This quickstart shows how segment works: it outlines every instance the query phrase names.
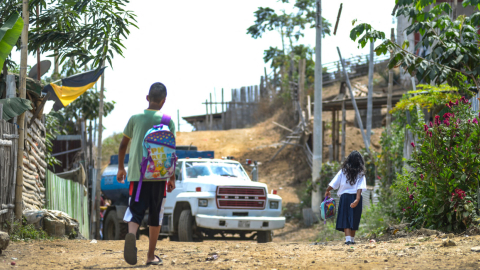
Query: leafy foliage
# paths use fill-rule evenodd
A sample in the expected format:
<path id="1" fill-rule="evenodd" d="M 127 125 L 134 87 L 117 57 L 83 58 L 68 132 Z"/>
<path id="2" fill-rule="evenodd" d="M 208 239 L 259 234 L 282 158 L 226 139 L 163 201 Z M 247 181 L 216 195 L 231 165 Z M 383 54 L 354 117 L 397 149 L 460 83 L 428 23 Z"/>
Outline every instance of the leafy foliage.
<path id="1" fill-rule="evenodd" d="M 392 112 L 399 110 L 407 110 L 411 111 L 414 106 L 420 106 L 420 108 L 424 108 L 430 110 L 436 106 L 441 105 L 443 105 L 449 101 L 454 100 L 460 98 L 457 88 L 451 87 L 445 84 L 441 85 L 437 87 L 429 85 L 425 85 L 421 84 L 416 87 L 420 90 L 414 91 L 410 91 L 407 93 L 411 96 L 407 99 L 401 99 L 396 105 Z M 443 109 L 443 106 L 439 107 Z"/>
<path id="2" fill-rule="evenodd" d="M 77 1 L 56 1 L 47 7 L 40 15 L 38 19 L 34 18 L 30 21 L 35 24 L 35 28 L 29 32 L 29 48 L 32 52 L 38 48 L 43 52 L 52 51 L 56 51 L 62 64 L 67 58 L 75 57 L 82 67 L 91 62 L 93 66 L 98 66 L 107 60 L 111 67 L 114 54 L 123 55 L 124 46 L 121 39 L 126 39 L 130 32 L 129 28 L 133 26 L 137 28 L 135 16 L 132 11 L 125 10 L 125 5 L 130 1 L 126 0 L 98 0 L 94 1 L 88 0 L 79 0 Z"/>
<path id="3" fill-rule="evenodd" d="M 416 45 L 415 50 L 421 47 L 428 48 L 430 53 L 424 57 L 418 56 L 404 48 L 410 46 L 407 40 L 400 46 L 385 39 L 385 33 L 373 29 L 370 25 L 363 24 L 352 28 L 350 36 L 354 41 L 358 39 L 359 46 L 365 47 L 367 40 L 384 40 L 375 50 L 378 55 L 393 52 L 393 57 L 389 64 L 389 68 L 400 66 L 409 73 L 420 81 L 424 81 L 429 84 L 433 83 L 437 85 L 447 83 L 460 89 L 466 89 L 474 85 L 479 90 L 478 80 L 480 76 L 480 67 L 477 63 L 480 59 L 480 50 L 478 43 L 480 39 L 477 30 L 480 25 L 480 12 L 476 12 L 471 17 L 461 16 L 452 20 L 449 15 L 452 7 L 447 3 L 440 3 L 429 9 L 425 8 L 436 1 L 432 0 L 396 0 L 399 7 L 396 16 L 405 16 L 412 24 L 405 30 L 407 34 L 418 33 L 422 36 L 420 42 Z M 464 6 L 477 4 L 477 0 L 463 1 Z"/>
<path id="4" fill-rule="evenodd" d="M 20 35 L 22 31 L 23 25 L 23 20 L 17 12 L 14 12 L 0 28 L 0 68 L 3 67 L 4 63 L 6 59 L 9 55 Z"/>
<path id="5" fill-rule="evenodd" d="M 412 155 L 412 160 L 408 161 L 411 170 L 405 169 L 397 181 L 392 187 L 398 198 L 398 205 L 402 210 L 403 218 L 411 222 L 413 226 L 457 231 L 464 229 L 470 225 L 476 216 L 475 210 L 477 204 L 476 200 L 480 179 L 480 172 L 478 168 L 480 164 L 480 126 L 478 122 L 480 116 L 471 111 L 469 101 L 463 97 L 455 102 L 450 101 L 447 105 L 449 112 L 435 116 L 435 120 L 422 128 L 413 129 L 419 138 L 413 145 L 415 149 Z"/>

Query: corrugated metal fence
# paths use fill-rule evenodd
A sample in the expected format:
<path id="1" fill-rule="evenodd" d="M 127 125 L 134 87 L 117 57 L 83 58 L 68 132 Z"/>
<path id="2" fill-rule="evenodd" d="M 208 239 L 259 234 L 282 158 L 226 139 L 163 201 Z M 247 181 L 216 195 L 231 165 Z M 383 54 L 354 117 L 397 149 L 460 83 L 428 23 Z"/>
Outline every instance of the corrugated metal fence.
<path id="1" fill-rule="evenodd" d="M 82 235 L 83 236 L 88 239 L 89 237 L 88 204 L 88 199 L 85 186 L 76 182 L 58 177 L 52 171 L 47 171 L 47 209 L 54 210 L 59 210 L 64 212 L 79 222 L 79 230 Z"/>

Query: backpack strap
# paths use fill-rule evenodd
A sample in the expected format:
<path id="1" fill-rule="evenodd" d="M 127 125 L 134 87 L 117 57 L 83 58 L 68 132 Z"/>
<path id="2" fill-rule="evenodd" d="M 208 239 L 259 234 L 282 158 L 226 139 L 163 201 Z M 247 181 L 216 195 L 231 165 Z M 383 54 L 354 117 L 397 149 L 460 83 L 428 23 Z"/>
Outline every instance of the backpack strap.
<path id="1" fill-rule="evenodd" d="M 171 117 L 165 114 L 164 113 L 161 120 L 161 124 L 168 126 L 169 126 L 171 119 Z"/>

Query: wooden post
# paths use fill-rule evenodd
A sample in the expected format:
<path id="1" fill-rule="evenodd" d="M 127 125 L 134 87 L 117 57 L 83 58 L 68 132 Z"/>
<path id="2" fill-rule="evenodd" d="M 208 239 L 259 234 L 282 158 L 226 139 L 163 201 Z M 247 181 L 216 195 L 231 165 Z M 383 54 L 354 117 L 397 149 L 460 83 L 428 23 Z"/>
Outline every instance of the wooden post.
<path id="1" fill-rule="evenodd" d="M 350 94 L 353 107 L 354 107 L 356 114 L 356 118 L 358 125 L 359 125 L 362 136 L 367 152 L 370 153 L 369 147 L 370 149 L 369 141 L 366 136 L 363 127 L 362 119 L 357 106 L 350 82 L 347 71 L 346 72 L 345 64 L 341 55 L 341 53 L 339 47 L 337 47 L 337 51 L 339 56 L 343 71 Z"/>
<path id="2" fill-rule="evenodd" d="M 311 100 L 310 95 L 307 95 L 307 111 L 308 119 L 309 121 L 312 117 L 311 112 Z"/>
<path id="3" fill-rule="evenodd" d="M 325 145 L 325 133 L 326 127 L 325 129 L 326 124 L 325 121 L 322 121 L 322 155 L 323 153 L 323 148 Z"/>
<path id="4" fill-rule="evenodd" d="M 96 189 L 95 196 L 95 221 L 96 232 L 95 230 L 96 239 L 100 239 L 100 206 L 101 186 L 102 164 L 102 145 L 103 125 L 104 103 L 104 93 L 105 71 L 104 71 L 101 78 L 100 101 L 99 105 L 98 128 L 97 156 L 97 175 L 95 189 Z M 104 67 L 104 59 L 101 66 Z"/>
<path id="5" fill-rule="evenodd" d="M 264 67 L 264 76 L 265 84 L 265 88 L 266 92 L 265 90 L 267 96 L 270 97 L 270 93 L 269 92 L 270 88 L 269 87 L 268 78 L 267 74 L 266 67 Z"/>
<path id="6" fill-rule="evenodd" d="M 340 162 L 340 150 L 341 150 L 340 136 L 341 122 L 339 121 L 340 117 L 340 111 L 336 111 L 336 150 L 335 155 L 336 159 L 335 160 Z"/>
<path id="7" fill-rule="evenodd" d="M 241 112 L 240 117 L 240 124 L 239 128 L 244 128 L 246 124 L 246 108 L 245 103 L 247 102 L 246 95 L 246 91 L 245 87 L 241 87 L 240 91 L 241 97 L 241 101 L 240 99 L 241 104 L 240 109 Z"/>
<path id="8" fill-rule="evenodd" d="M 23 213 L 23 161 L 25 137 L 25 113 L 20 114 L 18 117 L 18 131 L 19 137 L 18 141 L 17 162 L 18 169 L 17 167 L 15 193 L 15 216 L 17 220 L 21 220 Z M 20 75 L 19 88 L 20 98 L 26 98 L 26 82 L 27 68 L 28 46 L 29 13 L 29 1 L 23 0 L 22 9 L 22 15 L 24 22 L 23 29 L 21 35 L 21 52 Z"/>
<path id="9" fill-rule="evenodd" d="M 0 120 L 4 119 L 3 118 L 3 104 L 0 104 Z"/>
<path id="10" fill-rule="evenodd" d="M 212 95 L 210 92 L 210 120 L 209 118 L 210 124 L 209 122 L 210 126 L 210 130 L 213 130 L 213 110 L 212 103 L 213 105 L 212 99 Z"/>
<path id="11" fill-rule="evenodd" d="M 372 119 L 373 97 L 373 81 L 374 65 L 373 60 L 374 62 L 374 42 L 370 42 L 370 47 L 369 64 L 369 68 L 368 79 L 369 77 L 368 86 L 367 108 L 367 139 L 370 143 L 371 139 Z"/>
<path id="12" fill-rule="evenodd" d="M 457 4 L 458 1 L 457 0 L 453 0 L 452 13 L 452 21 L 455 21 L 457 18 L 457 6 L 458 2 Z"/>
<path id="13" fill-rule="evenodd" d="M 304 99 L 305 91 L 305 77 L 306 63 L 306 59 L 300 59 L 299 64 L 298 73 L 299 71 L 298 82 L 298 98 L 300 106 L 300 109 L 302 112 L 305 107 Z"/>
<path id="14" fill-rule="evenodd" d="M 226 126 L 226 113 L 224 107 L 224 90 L 222 87 L 221 94 L 221 107 L 222 117 L 221 115 L 222 119 L 222 130 L 226 130 L 227 129 Z"/>
<path id="15" fill-rule="evenodd" d="M 342 136 L 341 155 L 341 162 L 343 162 L 344 161 L 346 156 L 345 155 L 346 137 L 346 103 L 345 94 L 343 99 L 342 106 Z"/>
<path id="16" fill-rule="evenodd" d="M 258 85 L 255 85 L 254 88 L 254 97 L 253 102 L 258 103 L 259 101 L 259 89 Z"/>
<path id="17" fill-rule="evenodd" d="M 208 122 L 209 122 L 208 105 L 208 100 L 207 98 L 205 102 L 206 108 L 206 112 L 205 117 L 206 115 L 205 124 L 205 130 L 208 130 L 208 126 L 209 126 Z"/>
<path id="18" fill-rule="evenodd" d="M 387 137 L 391 137 L 391 119 L 392 115 L 391 114 L 392 106 L 393 84 L 393 77 L 394 73 L 393 69 L 389 69 L 389 77 L 387 95 L 387 104 L 386 125 Z M 387 151 L 385 155 L 385 156 L 387 167 L 387 183 L 391 184 L 392 178 L 391 180 L 392 170 L 392 163 L 389 157 L 389 153 Z M 391 40 L 394 44 L 395 41 L 394 28 L 391 28 Z M 390 59 L 394 58 L 393 57 L 393 52 L 391 52 L 390 55 Z"/>
<path id="19" fill-rule="evenodd" d="M 264 84 L 264 76 L 261 76 L 260 81 L 260 99 L 264 99 L 265 97 L 266 88 Z"/>
<path id="20" fill-rule="evenodd" d="M 180 120 L 179 109 L 177 109 L 177 131 L 180 132 Z"/>
<path id="21" fill-rule="evenodd" d="M 336 128 L 337 121 L 336 118 L 336 112 L 334 109 L 332 112 L 332 131 L 331 135 L 332 139 L 332 154 L 333 160 L 336 160 L 336 156 L 335 155 L 337 146 L 336 139 L 337 139 L 336 136 L 337 135 Z"/>
<path id="22" fill-rule="evenodd" d="M 340 5 L 339 11 L 338 13 L 336 22 L 334 30 L 334 35 L 336 35 L 337 30 L 339 22 L 340 17 L 341 15 L 343 4 L 342 2 Z"/>

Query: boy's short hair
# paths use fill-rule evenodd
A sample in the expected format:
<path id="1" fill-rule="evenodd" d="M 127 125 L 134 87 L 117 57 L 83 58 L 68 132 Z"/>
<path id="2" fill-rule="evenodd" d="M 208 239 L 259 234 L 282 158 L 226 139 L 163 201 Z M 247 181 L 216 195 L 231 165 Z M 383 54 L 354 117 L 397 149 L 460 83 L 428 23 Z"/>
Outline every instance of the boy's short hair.
<path id="1" fill-rule="evenodd" d="M 157 83 L 152 84 L 150 88 L 148 96 L 149 96 L 149 100 L 152 102 L 158 103 L 165 99 L 167 95 L 167 90 L 164 84 L 159 82 L 155 82 Z"/>

